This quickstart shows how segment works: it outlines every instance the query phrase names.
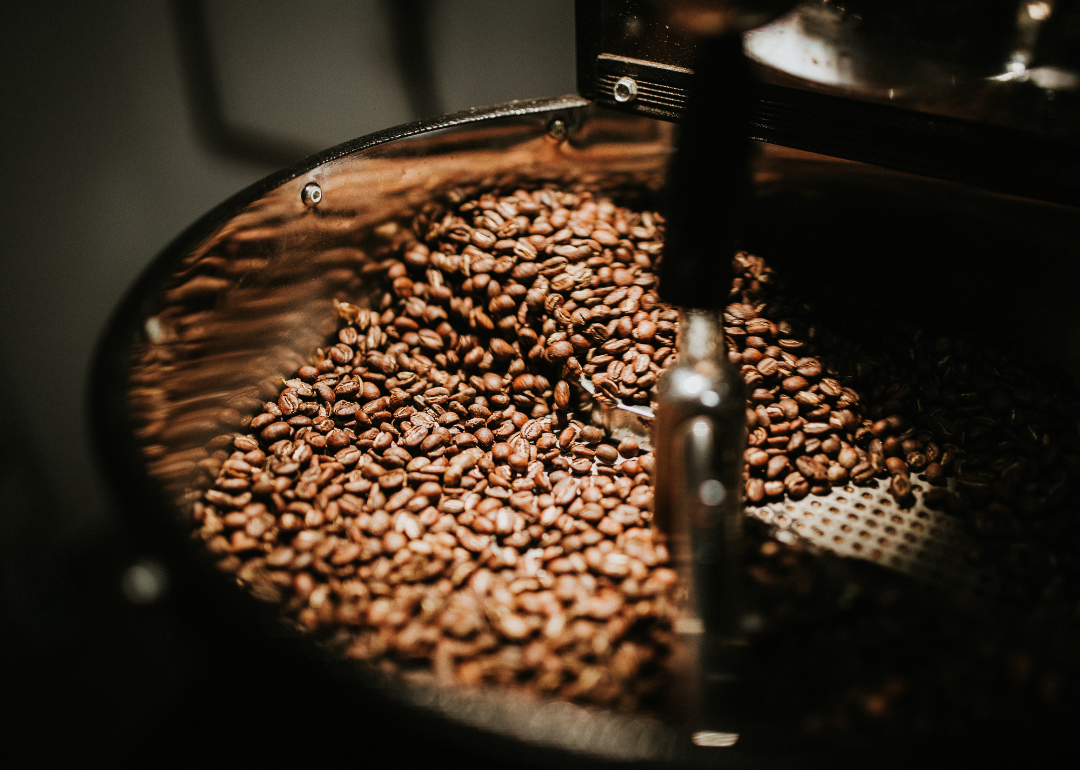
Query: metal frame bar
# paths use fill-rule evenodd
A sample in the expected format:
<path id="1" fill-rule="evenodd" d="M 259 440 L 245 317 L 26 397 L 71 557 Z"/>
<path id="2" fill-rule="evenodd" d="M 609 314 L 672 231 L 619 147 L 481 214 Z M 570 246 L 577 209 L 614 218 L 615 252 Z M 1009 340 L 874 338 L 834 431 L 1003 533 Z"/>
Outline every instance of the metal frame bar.
<path id="1" fill-rule="evenodd" d="M 1060 204 L 1080 207 L 1080 146 L 1044 139 L 1028 132 L 773 84 L 759 83 L 751 112 L 749 137 L 765 142 L 910 173 L 977 186 L 987 190 Z M 683 120 L 690 89 L 691 70 L 612 55 L 601 50 L 601 0 L 577 0 L 577 64 L 579 93 L 606 107 L 675 122 Z M 638 95 L 630 101 L 618 101 L 613 88 L 621 77 L 634 78 Z"/>

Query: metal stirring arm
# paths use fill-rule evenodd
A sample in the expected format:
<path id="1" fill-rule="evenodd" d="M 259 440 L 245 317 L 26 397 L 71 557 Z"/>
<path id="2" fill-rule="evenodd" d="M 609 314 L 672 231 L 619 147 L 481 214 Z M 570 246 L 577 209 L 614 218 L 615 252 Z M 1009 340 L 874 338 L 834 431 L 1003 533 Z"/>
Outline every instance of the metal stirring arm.
<path id="1" fill-rule="evenodd" d="M 658 404 L 654 438 L 656 465 L 656 525 L 668 536 L 670 553 L 681 580 L 680 612 L 675 629 L 680 641 L 674 663 L 677 695 L 686 712 L 681 714 L 693 732 L 736 733 L 737 654 L 741 644 L 742 471 L 745 442 L 745 386 L 739 373 L 717 356 L 723 352 L 722 321 L 719 313 L 699 310 L 682 312 L 678 363 L 666 372 L 658 384 Z"/>
<path id="2" fill-rule="evenodd" d="M 746 137 L 753 79 L 737 33 L 701 41 L 689 108 L 670 170 L 668 189 L 666 252 L 660 267 L 660 299 L 681 308 L 677 363 L 658 380 L 653 448 L 656 459 L 656 524 L 667 536 L 683 590 L 676 630 L 680 639 L 675 661 L 678 694 L 694 743 L 711 746 L 738 734 L 738 652 L 741 647 L 742 470 L 745 441 L 745 383 L 726 357 L 722 314 L 731 280 L 731 261 L 735 252 L 749 194 L 749 141 Z"/>

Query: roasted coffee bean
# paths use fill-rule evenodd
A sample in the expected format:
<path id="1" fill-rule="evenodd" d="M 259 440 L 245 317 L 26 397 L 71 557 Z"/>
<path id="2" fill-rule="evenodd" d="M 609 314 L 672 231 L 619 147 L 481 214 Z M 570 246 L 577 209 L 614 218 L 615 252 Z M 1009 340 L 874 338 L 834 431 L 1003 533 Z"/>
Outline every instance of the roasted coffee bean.
<path id="1" fill-rule="evenodd" d="M 925 469 L 924 474 L 928 482 L 936 485 L 945 483 L 946 474 L 942 464 L 935 462 L 930 462 Z"/>
<path id="2" fill-rule="evenodd" d="M 278 399 L 277 404 L 282 416 L 287 417 L 291 416 L 297 413 L 302 403 L 295 390 L 287 389 Z"/>
<path id="3" fill-rule="evenodd" d="M 782 386 L 785 391 L 792 393 L 802 390 L 808 387 L 809 383 L 806 378 L 800 375 L 796 375 L 783 379 Z"/>
<path id="4" fill-rule="evenodd" d="M 556 385 L 553 392 L 553 396 L 554 402 L 557 408 L 562 409 L 566 408 L 570 401 L 570 389 L 568 384 L 561 379 Z"/>
<path id="5" fill-rule="evenodd" d="M 784 486 L 788 494 L 795 499 L 800 499 L 806 496 L 809 492 L 810 485 L 801 473 L 797 472 L 793 472 L 784 478 Z"/>
<path id="6" fill-rule="evenodd" d="M 911 494 L 911 484 L 906 474 L 899 473 L 892 476 L 890 483 L 890 493 L 899 501 L 905 501 Z"/>
<path id="7" fill-rule="evenodd" d="M 770 480 L 781 476 L 786 476 L 790 469 L 790 461 L 785 455 L 776 455 L 768 459 L 766 475 Z"/>
<path id="8" fill-rule="evenodd" d="M 546 358 L 553 363 L 564 361 L 574 354 L 574 346 L 570 343 L 566 341 L 558 341 L 549 345 L 545 351 Z"/>
<path id="9" fill-rule="evenodd" d="M 813 358 L 803 358 L 798 360 L 795 364 L 798 374 L 808 380 L 815 379 L 821 375 L 822 371 L 822 366 L 820 362 Z"/>
<path id="10" fill-rule="evenodd" d="M 913 471 L 918 472 L 924 470 L 928 463 L 926 455 L 920 452 L 911 452 L 906 456 L 905 460 L 908 467 Z"/>
<path id="11" fill-rule="evenodd" d="M 864 461 L 850 469 L 850 477 L 853 481 L 861 483 L 867 481 L 873 477 L 876 471 L 874 467 L 871 463 Z"/>
<path id="12" fill-rule="evenodd" d="M 885 462 L 886 469 L 893 475 L 901 474 L 906 475 L 908 470 L 905 462 L 901 459 L 897 457 L 888 457 Z"/>
<path id="13" fill-rule="evenodd" d="M 609 444 L 602 444 L 596 448 L 595 457 L 599 462 L 610 465 L 615 463 L 618 458 L 619 454 L 618 450 L 613 446 Z"/>
<path id="14" fill-rule="evenodd" d="M 758 467 L 762 467 L 768 464 L 770 458 L 766 452 L 756 447 L 752 447 L 746 450 L 745 455 L 746 462 L 751 466 Z"/>
<path id="15" fill-rule="evenodd" d="M 827 479 L 827 469 L 814 459 L 806 456 L 801 456 L 796 459 L 796 466 L 800 474 L 807 479 L 812 479 L 818 481 L 822 481 Z"/>

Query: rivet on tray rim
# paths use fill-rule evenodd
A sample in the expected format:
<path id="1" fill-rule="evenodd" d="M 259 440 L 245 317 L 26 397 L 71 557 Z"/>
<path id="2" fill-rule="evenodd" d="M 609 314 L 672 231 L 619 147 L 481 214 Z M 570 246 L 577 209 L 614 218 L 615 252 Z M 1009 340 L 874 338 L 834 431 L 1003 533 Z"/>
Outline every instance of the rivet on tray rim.
<path id="1" fill-rule="evenodd" d="M 323 193 L 320 185 L 314 182 L 309 182 L 303 188 L 301 192 L 301 199 L 304 205 L 311 209 L 315 207 L 322 201 Z"/>
<path id="2" fill-rule="evenodd" d="M 566 121 L 559 117 L 554 117 L 547 125 L 546 131 L 549 137 L 558 141 L 566 140 L 569 130 Z"/>

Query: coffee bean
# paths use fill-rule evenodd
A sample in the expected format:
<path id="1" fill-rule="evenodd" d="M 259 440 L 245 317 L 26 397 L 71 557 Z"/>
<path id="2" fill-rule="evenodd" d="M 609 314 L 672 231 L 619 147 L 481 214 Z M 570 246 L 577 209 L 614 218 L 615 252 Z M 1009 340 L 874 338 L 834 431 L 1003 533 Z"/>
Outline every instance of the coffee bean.
<path id="1" fill-rule="evenodd" d="M 281 394 L 277 401 L 281 415 L 287 417 L 296 414 L 302 404 L 301 400 L 294 390 L 288 389 Z"/>
<path id="2" fill-rule="evenodd" d="M 782 381 L 782 386 L 785 391 L 792 393 L 802 390 L 808 387 L 809 383 L 806 378 L 800 375 L 796 375 L 787 378 Z"/>
<path id="3" fill-rule="evenodd" d="M 793 472 L 784 478 L 784 486 L 788 494 L 795 499 L 800 499 L 808 494 L 810 485 L 800 472 Z"/>
<path id="4" fill-rule="evenodd" d="M 758 467 L 766 466 L 769 462 L 769 455 L 764 451 L 756 447 L 752 447 L 746 450 L 745 455 L 746 462 L 751 466 Z"/>
<path id="5" fill-rule="evenodd" d="M 888 457 L 885 462 L 886 468 L 892 475 L 902 474 L 906 475 L 908 470 L 905 462 L 901 459 L 897 457 Z"/>
<path id="6" fill-rule="evenodd" d="M 805 456 L 801 456 L 796 459 L 796 466 L 800 474 L 807 479 L 812 479 L 818 481 L 822 481 L 827 479 L 827 472 L 826 467 L 812 458 Z"/>
<path id="7" fill-rule="evenodd" d="M 596 448 L 596 457 L 600 462 L 611 465 L 618 459 L 619 451 L 613 446 L 609 444 L 602 444 Z"/>
<path id="8" fill-rule="evenodd" d="M 589 444 L 594 444 L 599 442 L 604 436 L 603 431 L 598 427 L 591 425 L 586 425 L 581 430 L 579 437 L 581 440 Z"/>
<path id="9" fill-rule="evenodd" d="M 946 475 L 945 470 L 941 464 L 936 462 L 931 462 L 926 467 L 924 473 L 926 478 L 931 484 L 940 485 L 944 485 Z"/>
<path id="10" fill-rule="evenodd" d="M 854 481 L 860 483 L 867 481 L 872 478 L 876 471 L 871 463 L 865 461 L 859 463 L 850 469 L 850 478 Z"/>
<path id="11" fill-rule="evenodd" d="M 822 371 L 822 365 L 817 359 L 811 358 L 803 358 L 797 360 L 795 364 L 798 374 L 808 380 L 815 379 L 821 375 Z"/>
<path id="12" fill-rule="evenodd" d="M 785 455 L 776 455 L 768 459 L 766 475 L 770 480 L 787 474 L 790 470 L 790 461 Z"/>
<path id="13" fill-rule="evenodd" d="M 292 428 L 284 422 L 273 422 L 262 429 L 260 435 L 263 440 L 267 442 L 273 442 L 288 437 L 292 432 Z"/>
<path id="14" fill-rule="evenodd" d="M 558 341 L 549 345 L 545 351 L 545 357 L 553 363 L 564 361 L 574 354 L 574 347 L 570 342 L 564 341 Z"/>
<path id="15" fill-rule="evenodd" d="M 779 370 L 779 364 L 775 359 L 769 358 L 762 358 L 756 365 L 757 370 L 765 377 L 773 377 Z M 793 391 L 799 389 L 799 386 L 794 384 L 795 378 L 788 378 L 783 384 L 785 390 Z"/>
<path id="16" fill-rule="evenodd" d="M 911 485 L 906 473 L 899 473 L 892 476 L 890 483 L 890 493 L 899 501 L 905 501 L 911 494 Z"/>
<path id="17" fill-rule="evenodd" d="M 905 460 L 908 467 L 913 471 L 918 472 L 923 470 L 927 467 L 928 461 L 926 455 L 920 452 L 911 452 L 906 456 Z"/>

